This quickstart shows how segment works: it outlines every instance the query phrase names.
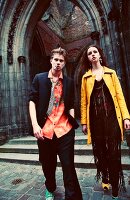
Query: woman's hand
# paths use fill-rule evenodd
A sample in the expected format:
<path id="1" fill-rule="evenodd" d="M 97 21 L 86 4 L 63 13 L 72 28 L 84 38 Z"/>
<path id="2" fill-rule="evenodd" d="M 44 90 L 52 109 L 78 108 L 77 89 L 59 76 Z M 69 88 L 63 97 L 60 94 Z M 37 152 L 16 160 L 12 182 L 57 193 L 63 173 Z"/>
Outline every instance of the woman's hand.
<path id="1" fill-rule="evenodd" d="M 85 124 L 86 125 L 82 125 L 82 131 L 86 136 L 87 132 L 87 125 Z"/>
<path id="2" fill-rule="evenodd" d="M 130 120 L 129 119 L 125 119 L 124 122 L 124 127 L 126 130 L 130 129 Z"/>
<path id="3" fill-rule="evenodd" d="M 44 140 L 44 138 L 41 133 L 42 129 L 41 128 L 38 124 L 34 124 L 33 127 L 33 131 L 34 135 L 37 139 Z"/>

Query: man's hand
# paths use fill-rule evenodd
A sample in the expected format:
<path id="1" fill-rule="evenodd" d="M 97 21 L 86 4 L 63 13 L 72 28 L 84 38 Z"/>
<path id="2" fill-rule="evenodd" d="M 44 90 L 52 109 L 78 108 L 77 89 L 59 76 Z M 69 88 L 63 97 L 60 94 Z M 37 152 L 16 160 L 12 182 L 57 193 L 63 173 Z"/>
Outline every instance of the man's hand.
<path id="1" fill-rule="evenodd" d="M 36 113 L 36 106 L 34 102 L 32 101 L 30 101 L 29 104 L 29 111 L 30 115 L 33 128 L 33 132 L 35 137 L 38 139 L 44 140 L 44 138 L 41 134 L 41 130 L 42 130 L 40 126 L 38 125 Z"/>
<path id="2" fill-rule="evenodd" d="M 124 127 L 126 130 L 130 129 L 130 120 L 129 119 L 125 119 L 124 122 Z"/>
<path id="3" fill-rule="evenodd" d="M 44 138 L 41 133 L 42 129 L 41 128 L 38 124 L 34 124 L 36 125 L 33 125 L 33 131 L 34 135 L 37 139 L 44 140 Z"/>
<path id="4" fill-rule="evenodd" d="M 86 136 L 87 132 L 87 125 L 85 124 L 86 125 L 82 125 L 82 131 Z"/>

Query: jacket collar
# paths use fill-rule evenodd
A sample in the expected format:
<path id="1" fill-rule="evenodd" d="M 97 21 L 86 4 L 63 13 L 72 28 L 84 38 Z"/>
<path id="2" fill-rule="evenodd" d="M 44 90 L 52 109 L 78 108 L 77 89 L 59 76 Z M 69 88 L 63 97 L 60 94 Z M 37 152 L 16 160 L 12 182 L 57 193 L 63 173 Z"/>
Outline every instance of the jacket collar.
<path id="1" fill-rule="evenodd" d="M 104 74 L 112 74 L 113 73 L 112 69 L 109 68 L 104 66 Z M 84 77 L 89 77 L 93 76 L 91 69 L 89 69 L 84 75 Z"/>

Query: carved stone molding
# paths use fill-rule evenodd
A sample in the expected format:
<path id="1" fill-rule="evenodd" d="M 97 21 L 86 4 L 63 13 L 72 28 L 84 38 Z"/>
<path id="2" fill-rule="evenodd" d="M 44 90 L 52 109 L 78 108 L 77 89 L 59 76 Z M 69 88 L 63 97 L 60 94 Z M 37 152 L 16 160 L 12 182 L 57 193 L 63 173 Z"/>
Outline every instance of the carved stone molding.
<path id="1" fill-rule="evenodd" d="M 102 28 L 103 33 L 106 34 L 108 33 L 106 21 L 103 15 L 100 19 L 101 20 Z"/>
<path id="2" fill-rule="evenodd" d="M 100 33 L 97 31 L 95 31 L 91 33 L 90 36 L 92 40 L 99 40 Z"/>
<path id="3" fill-rule="evenodd" d="M 26 61 L 26 57 L 24 56 L 19 56 L 18 59 L 19 64 L 24 63 L 25 65 Z"/>
<path id="4" fill-rule="evenodd" d="M 113 7 L 109 13 L 108 14 L 108 20 L 113 21 L 118 21 L 120 17 L 120 13 L 118 9 Z"/>
<path id="5" fill-rule="evenodd" d="M 13 64 L 13 45 L 15 33 L 18 21 L 22 12 L 27 1 L 28 0 L 20 0 L 14 12 L 12 20 L 9 31 L 8 39 L 7 50 L 7 58 L 8 64 Z"/>
<path id="6" fill-rule="evenodd" d="M 94 3 L 98 11 L 100 16 L 103 16 L 104 14 L 104 10 L 103 12 L 102 6 L 100 2 L 100 0 L 93 0 Z"/>
<path id="7" fill-rule="evenodd" d="M 101 24 L 102 26 L 102 30 L 104 34 L 107 34 L 108 32 L 106 20 L 104 16 L 105 16 L 104 13 L 104 11 L 100 2 L 100 0 L 93 0 L 94 3 L 99 13 L 100 17 Z"/>

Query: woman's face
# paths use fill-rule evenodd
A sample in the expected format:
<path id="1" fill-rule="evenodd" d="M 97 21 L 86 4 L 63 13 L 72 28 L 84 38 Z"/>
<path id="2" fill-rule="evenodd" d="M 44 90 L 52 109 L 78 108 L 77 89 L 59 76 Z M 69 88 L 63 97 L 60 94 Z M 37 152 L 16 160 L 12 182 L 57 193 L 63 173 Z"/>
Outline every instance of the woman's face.
<path id="1" fill-rule="evenodd" d="M 95 63 L 99 62 L 100 57 L 101 57 L 97 48 L 95 47 L 90 47 L 87 52 L 88 59 L 91 63 Z"/>

